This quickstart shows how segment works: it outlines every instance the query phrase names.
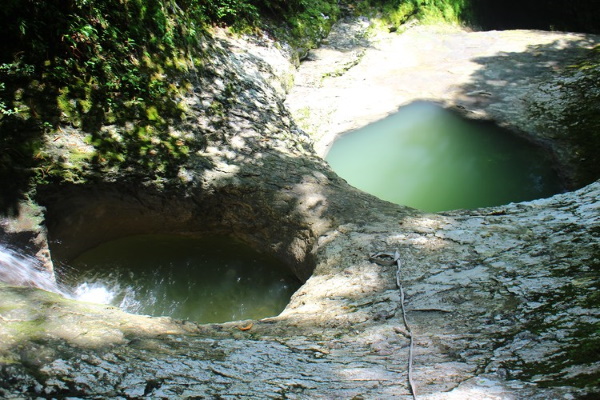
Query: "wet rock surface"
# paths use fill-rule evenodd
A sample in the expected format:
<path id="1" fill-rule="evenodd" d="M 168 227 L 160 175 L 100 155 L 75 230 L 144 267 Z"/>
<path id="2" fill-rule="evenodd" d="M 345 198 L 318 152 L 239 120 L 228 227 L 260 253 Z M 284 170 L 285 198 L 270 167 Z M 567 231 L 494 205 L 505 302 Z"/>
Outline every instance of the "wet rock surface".
<path id="1" fill-rule="evenodd" d="M 350 187 L 335 175 L 311 149 L 311 139 L 298 130 L 284 103 L 286 61 L 272 44 L 219 38 L 214 60 L 223 73 L 205 79 L 195 115 L 203 128 L 216 136 L 201 154 L 180 166 L 182 184 L 160 192 L 160 186 L 121 184 L 112 177 L 100 186 L 76 186 L 45 189 L 46 222 L 51 242 L 92 235 L 61 255 L 65 260 L 90 244 L 117 236 L 126 225 L 134 232 L 228 233 L 282 258 L 305 281 L 281 316 L 260 320 L 204 325 L 170 319 L 130 315 L 112 307 L 77 302 L 36 289 L 0 285 L 0 395 L 9 398 L 356 398 L 411 398 L 407 378 L 409 355 L 408 330 L 402 319 L 401 282 L 408 322 L 414 338 L 413 378 L 418 399 L 459 399 L 573 398 L 597 392 L 599 327 L 598 301 L 600 222 L 600 182 L 552 198 L 491 208 L 430 214 L 384 202 Z M 493 107 L 494 102 L 460 104 L 460 76 L 470 76 L 477 62 L 453 60 L 454 71 L 444 78 L 429 78 L 429 88 L 395 81 L 407 73 L 384 74 L 361 71 L 372 56 L 377 60 L 403 53 L 405 64 L 412 59 L 400 50 L 385 51 L 370 43 L 363 51 L 365 20 L 343 26 L 352 36 L 335 31 L 325 48 L 338 61 L 351 57 L 345 72 L 313 85 L 303 68 L 286 104 L 296 115 L 312 98 L 309 126 L 319 152 L 327 139 L 363 122 L 381 117 L 403 103 L 424 98 L 457 107 L 462 104 L 469 113 L 483 113 L 528 132 L 514 108 Z M 471 33 L 417 28 L 408 32 L 426 57 L 432 39 L 437 43 L 459 37 L 468 53 Z M 390 88 L 401 87 L 406 96 L 379 93 L 378 102 L 369 102 L 370 115 L 360 114 L 374 81 L 354 88 L 341 83 L 350 73 L 367 80 L 375 77 Z M 201 104 L 211 104 L 226 82 L 238 83 L 238 94 L 221 116 L 207 115 Z M 494 39 L 481 51 L 521 51 L 532 44 L 516 32 L 472 33 L 477 36 L 510 35 L 518 38 L 518 50 L 507 48 Z M 401 266 L 376 264 L 369 257 L 377 252 L 398 252 Z M 343 94 L 344 104 L 319 92 L 334 81 Z M 554 43 L 559 33 L 534 34 L 546 38 L 535 43 Z M 310 65 L 319 58 L 304 64 L 315 76 L 322 76 Z M 522 86 L 507 83 L 504 93 Z M 402 34 L 394 46 L 407 45 Z M 381 67 L 403 66 L 390 61 Z M 427 72 L 437 77 L 433 64 Z"/>

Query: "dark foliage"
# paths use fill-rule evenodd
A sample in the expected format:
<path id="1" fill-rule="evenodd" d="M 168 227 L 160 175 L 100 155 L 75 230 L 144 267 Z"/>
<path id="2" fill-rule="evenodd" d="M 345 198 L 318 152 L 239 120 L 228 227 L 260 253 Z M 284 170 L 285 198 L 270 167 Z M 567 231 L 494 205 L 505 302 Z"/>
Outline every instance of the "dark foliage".
<path id="1" fill-rule="evenodd" d="M 508 0 L 501 1 L 494 0 L 471 0 L 473 12 L 474 22 L 483 29 L 530 29 L 553 30 L 593 33 L 600 33 L 600 2 L 596 0 Z"/>

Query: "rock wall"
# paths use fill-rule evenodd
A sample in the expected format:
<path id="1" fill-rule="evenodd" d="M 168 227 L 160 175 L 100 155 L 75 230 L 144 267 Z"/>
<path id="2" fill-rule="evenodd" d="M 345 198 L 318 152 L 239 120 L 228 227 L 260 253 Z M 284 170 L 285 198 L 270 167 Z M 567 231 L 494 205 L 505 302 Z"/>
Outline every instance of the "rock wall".
<path id="1" fill-rule="evenodd" d="M 152 231 L 183 233 L 228 233 L 284 260 L 305 281 L 281 316 L 259 320 L 203 325 L 185 321 L 129 315 L 111 307 L 75 302 L 41 290 L 0 285 L 0 395 L 5 397 L 152 398 L 411 398 L 407 375 L 410 358 L 415 391 L 422 399 L 481 398 L 564 398 L 598 394 L 598 247 L 600 232 L 600 180 L 579 190 L 535 201 L 485 209 L 428 214 L 382 201 L 352 188 L 334 174 L 313 149 L 353 126 L 349 116 L 366 123 L 417 97 L 464 109 L 466 114 L 491 113 L 486 116 L 523 129 L 519 101 L 497 93 L 513 93 L 519 85 L 534 91 L 539 70 L 532 76 L 518 75 L 490 95 L 462 86 L 489 50 L 513 69 L 515 56 L 501 43 L 508 35 L 523 52 L 539 34 L 443 32 L 420 28 L 385 44 L 371 41 L 362 49 L 363 34 L 346 41 L 350 47 L 334 48 L 336 31 L 323 51 L 339 57 L 353 57 L 345 72 L 337 77 L 319 75 L 314 63 L 325 60 L 316 52 L 299 72 L 297 84 L 284 105 L 287 62 L 274 42 L 215 36 L 206 43 L 214 48 L 214 73 L 200 78 L 202 83 L 189 99 L 191 121 L 211 139 L 204 150 L 178 166 L 179 181 L 173 185 L 147 180 L 133 183 L 126 175 L 108 175 L 103 182 L 39 188 L 38 199 L 44 206 L 51 251 L 62 261 L 97 243 L 119 235 Z M 437 53 L 437 44 L 453 40 L 463 43 L 461 53 L 448 49 L 443 55 L 454 58 L 447 76 L 430 64 L 421 79 L 402 68 Z M 378 101 L 368 102 L 370 115 L 360 114 L 374 78 L 407 94 L 389 103 L 399 92 L 376 92 Z M 400 264 L 373 262 L 372 253 L 398 251 Z M 308 106 L 312 139 L 298 129 L 299 111 Z M 389 74 L 365 72 L 370 60 L 376 60 Z M 337 99 L 353 99 L 348 104 L 322 94 L 324 86 L 339 90 Z M 345 79 L 354 75 L 366 80 L 365 86 L 347 86 Z M 479 81 L 492 87 L 504 78 L 489 76 Z M 467 40 L 484 38 L 477 55 Z M 575 38 L 582 53 L 591 42 Z M 541 42 L 554 43 L 559 37 L 549 33 Z M 350 30 L 367 24 L 356 22 L 339 28 Z M 217 101 L 222 104 L 221 113 L 210 113 Z M 409 327 L 415 341 L 410 356 Z M 410 43 L 419 49 L 418 53 L 406 52 Z M 307 85 L 306 76 L 322 79 Z"/>

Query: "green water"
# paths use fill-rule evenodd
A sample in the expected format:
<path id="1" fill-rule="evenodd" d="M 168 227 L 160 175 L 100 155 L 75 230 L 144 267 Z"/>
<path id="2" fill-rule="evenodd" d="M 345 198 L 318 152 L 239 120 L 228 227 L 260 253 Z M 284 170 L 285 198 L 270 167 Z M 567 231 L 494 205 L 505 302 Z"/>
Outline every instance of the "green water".
<path id="1" fill-rule="evenodd" d="M 158 316 L 166 316 L 206 323 L 262 318 L 277 315 L 284 309 L 293 293 L 301 283 L 287 271 L 285 266 L 276 260 L 256 252 L 244 244 L 227 237 L 220 236 L 200 239 L 165 235 L 140 235 L 105 243 L 83 254 L 71 263 L 68 274 L 60 273 L 59 280 L 73 288 L 74 295 L 77 299 L 115 305 L 131 313 Z"/>
<path id="2" fill-rule="evenodd" d="M 333 170 L 355 187 L 391 202 L 433 212 L 457 209 L 470 209 L 546 197 L 562 191 L 562 185 L 553 167 L 553 163 L 541 149 L 492 124 L 470 121 L 431 103 L 413 103 L 387 118 L 345 135 L 335 141 L 326 157 Z"/>

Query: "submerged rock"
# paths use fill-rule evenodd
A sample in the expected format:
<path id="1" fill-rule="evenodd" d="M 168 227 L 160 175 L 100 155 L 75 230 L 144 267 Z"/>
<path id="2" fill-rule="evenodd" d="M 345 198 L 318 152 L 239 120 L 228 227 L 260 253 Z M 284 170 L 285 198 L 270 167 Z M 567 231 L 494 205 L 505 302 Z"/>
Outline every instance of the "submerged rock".
<path id="1" fill-rule="evenodd" d="M 72 301 L 42 290 L 0 285 L 0 395 L 5 397 L 156 398 L 218 397 L 241 398 L 394 398 L 411 396 L 406 374 L 409 360 L 408 327 L 414 336 L 412 376 L 420 399 L 470 398 L 567 398 L 596 392 L 599 372 L 598 251 L 600 228 L 600 181 L 551 198 L 491 208 L 431 214 L 385 202 L 352 188 L 334 174 L 311 147 L 314 138 L 319 152 L 324 142 L 352 126 L 350 114 L 359 122 L 377 118 L 418 97 L 465 109 L 467 114 L 481 114 L 529 133 L 520 100 L 508 101 L 521 88 L 531 95 L 543 73 L 507 75 L 512 81 L 494 86 L 497 76 L 479 82 L 499 88 L 495 92 L 465 83 L 473 73 L 486 75 L 480 56 L 507 62 L 486 72 L 513 69 L 515 60 L 509 53 L 574 37 L 557 33 L 504 32 L 474 33 L 416 28 L 407 35 L 392 36 L 365 49 L 358 61 L 341 76 L 323 78 L 320 85 L 296 86 L 284 105 L 287 62 L 274 43 L 218 37 L 207 39 L 218 75 L 199 76 L 198 90 L 189 96 L 191 129 L 180 133 L 193 135 L 200 128 L 211 138 L 206 147 L 176 166 L 179 181 L 169 184 L 149 179 L 132 180 L 127 170 L 104 176 L 102 181 L 39 188 L 38 201 L 47 208 L 44 215 L 54 261 L 66 262 L 85 249 L 112 238 L 137 233 L 230 234 L 282 259 L 304 283 L 281 315 L 261 320 L 202 325 L 186 321 L 130 315 L 112 307 Z M 431 57 L 439 52 L 425 50 L 453 40 L 462 43 L 462 53 L 445 52 L 452 59 L 450 72 L 437 64 L 421 64 L 422 80 L 400 69 L 419 64 L 416 56 Z M 395 95 L 369 97 L 370 78 L 404 95 L 386 104 Z M 379 251 L 400 253 L 400 266 L 375 264 L 369 257 Z M 297 115 L 307 106 L 313 140 L 298 128 L 287 107 Z M 220 114 L 210 113 L 210 105 L 224 96 L 225 87 L 234 88 Z M 578 56 L 595 37 L 576 38 Z M 375 73 L 366 67 L 387 59 L 386 70 Z M 552 52 L 562 64 L 570 62 L 572 53 Z M 368 100 L 370 115 L 360 116 L 361 100 Z M 308 60 L 301 69 L 297 84 L 305 82 L 302 68 L 312 69 Z M 354 100 L 351 111 L 335 98 Z M 407 311 L 408 328 L 402 320 L 402 304 Z M 361 41 L 345 40 L 347 46 L 362 46 Z M 364 86 L 357 85 L 350 75 L 366 80 Z M 416 46 L 420 52 L 406 53 L 408 45 Z M 479 37 L 478 47 L 464 44 Z M 550 75 L 554 68 L 538 66 Z"/>

